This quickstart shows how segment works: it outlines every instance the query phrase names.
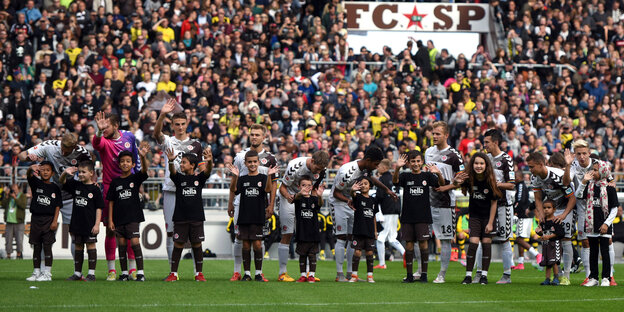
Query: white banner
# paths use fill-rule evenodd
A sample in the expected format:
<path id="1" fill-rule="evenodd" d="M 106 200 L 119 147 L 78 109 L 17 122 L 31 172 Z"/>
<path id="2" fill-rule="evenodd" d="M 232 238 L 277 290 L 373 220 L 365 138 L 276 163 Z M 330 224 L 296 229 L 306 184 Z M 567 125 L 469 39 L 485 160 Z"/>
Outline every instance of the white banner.
<path id="1" fill-rule="evenodd" d="M 444 32 L 490 32 L 489 13 L 489 4 L 463 4 L 441 3 L 394 3 L 372 2 L 345 2 L 344 7 L 346 12 L 347 22 L 346 28 L 350 30 L 370 31 L 374 30 Z"/>

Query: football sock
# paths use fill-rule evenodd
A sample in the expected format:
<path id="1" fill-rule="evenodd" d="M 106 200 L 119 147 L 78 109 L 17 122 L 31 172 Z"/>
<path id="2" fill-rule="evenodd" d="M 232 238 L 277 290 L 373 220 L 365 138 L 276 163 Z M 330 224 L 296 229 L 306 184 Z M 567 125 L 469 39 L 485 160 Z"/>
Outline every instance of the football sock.
<path id="1" fill-rule="evenodd" d="M 135 245 L 131 246 L 135 256 L 136 266 L 136 267 L 138 271 L 142 271 L 144 268 L 143 261 L 143 257 L 142 250 L 140 244 Z"/>
<path id="2" fill-rule="evenodd" d="M 88 275 L 95 275 L 95 269 L 89 269 L 88 271 Z"/>
<path id="3" fill-rule="evenodd" d="M 352 270 L 354 271 L 351 271 L 353 275 L 357 275 L 358 267 L 359 269 L 360 256 L 353 255 L 352 260 Z"/>
<path id="4" fill-rule="evenodd" d="M 120 266 L 122 271 L 128 271 L 127 251 L 127 245 L 118 245 L 119 259 Z"/>
<path id="5" fill-rule="evenodd" d="M 106 236 L 105 239 L 105 248 L 106 260 L 110 261 L 114 261 L 113 262 L 114 265 L 115 257 L 115 253 L 117 248 L 116 243 L 116 239 L 114 236 L 110 237 Z M 111 270 L 110 267 L 109 270 Z"/>
<path id="6" fill-rule="evenodd" d="M 33 266 L 35 270 L 40 270 L 41 266 L 41 257 L 42 245 L 40 244 L 34 244 L 33 247 Z"/>
<path id="7" fill-rule="evenodd" d="M 135 255 L 132 248 L 131 244 L 128 240 L 127 245 L 127 254 L 128 256 L 130 269 L 136 269 L 136 266 L 133 267 L 133 264 L 135 259 Z"/>
<path id="8" fill-rule="evenodd" d="M 315 276 L 315 272 L 314 271 L 310 271 L 309 274 L 309 276 L 314 277 Z"/>
<path id="9" fill-rule="evenodd" d="M 82 250 L 76 249 L 74 260 L 75 268 L 75 272 L 79 273 L 81 273 L 76 275 L 81 276 L 82 268 L 84 260 L 84 250 Z"/>
<path id="10" fill-rule="evenodd" d="M 258 273 L 258 271 L 261 272 L 256 274 L 260 274 L 262 271 L 262 265 L 263 257 L 262 248 L 258 248 L 260 249 L 254 249 L 254 262 L 255 268 Z"/>
<path id="11" fill-rule="evenodd" d="M 440 275 L 444 277 L 448 268 L 450 262 L 451 252 L 451 241 L 449 240 L 441 240 L 441 249 L 440 258 L 441 262 Z"/>
<path id="12" fill-rule="evenodd" d="M 415 248 L 413 252 L 414 255 L 413 259 L 413 263 L 421 264 L 421 254 L 419 248 Z M 420 265 L 418 265 L 417 272 L 420 273 L 421 273 L 422 269 Z"/>
<path id="13" fill-rule="evenodd" d="M 385 265 L 385 243 L 378 240 L 376 240 L 376 244 L 378 257 L 379 265 Z"/>
<path id="14" fill-rule="evenodd" d="M 128 263 L 129 271 L 132 271 L 137 269 L 136 259 L 131 259 L 129 254 L 127 255 L 128 259 Z M 134 256 L 134 253 L 133 254 Z"/>
<path id="15" fill-rule="evenodd" d="M 74 244 L 73 238 L 71 242 L 71 247 L 70 247 L 72 255 L 73 258 L 75 255 L 75 250 L 76 252 L 75 246 L 75 242 Z M 71 240 L 71 237 L 70 238 Z"/>
<path id="16" fill-rule="evenodd" d="M 531 256 L 535 258 L 538 254 L 538 251 L 533 247 L 531 247 L 528 251 Z"/>
<path id="17" fill-rule="evenodd" d="M 255 273 L 255 275 L 258 275 L 262 274 L 262 270 L 256 270 Z"/>
<path id="18" fill-rule="evenodd" d="M 52 244 L 48 245 L 44 244 L 43 247 L 44 257 L 45 261 L 45 266 L 47 267 L 51 267 L 53 262 Z"/>
<path id="19" fill-rule="evenodd" d="M 44 246 L 44 249 L 43 247 L 40 253 L 40 259 L 45 259 Z M 44 266 L 42 262 L 40 265 L 40 269 L 43 270 L 44 268 Z M 73 258 L 73 252 L 72 254 L 72 260 Z M 34 254 L 33 257 L 34 259 Z"/>
<path id="20" fill-rule="evenodd" d="M 352 247 L 352 241 L 347 241 L 346 254 L 347 259 L 352 259 L 352 258 L 354 254 L 354 250 Z M 351 261 L 347 261 L 347 272 L 352 272 L 352 270 L 351 266 L 352 262 Z"/>
<path id="21" fill-rule="evenodd" d="M 173 233 L 167 233 L 166 241 L 166 245 L 169 262 L 171 263 L 173 259 L 174 242 L 173 241 Z M 171 234 L 171 236 L 168 235 Z"/>
<path id="22" fill-rule="evenodd" d="M 51 268 L 53 267 L 49 266 L 45 266 L 45 269 L 44 270 L 49 273 L 51 273 Z"/>
<path id="23" fill-rule="evenodd" d="M 609 244 L 609 250 L 610 268 L 610 276 L 612 276 L 614 271 L 615 253 L 613 244 Z"/>
<path id="24" fill-rule="evenodd" d="M 287 272 L 287 265 L 289 253 L 289 244 L 285 244 L 279 243 L 278 245 L 278 249 L 279 269 L 279 275 L 280 275 Z"/>
<path id="25" fill-rule="evenodd" d="M 426 249 L 420 249 L 421 258 L 421 262 L 419 266 L 419 272 L 425 274 L 427 273 L 428 267 L 428 263 L 429 253 L 428 249 L 424 248 Z"/>
<path id="26" fill-rule="evenodd" d="M 177 248 L 174 246 L 171 257 L 171 262 L 170 260 L 171 266 L 171 272 L 177 273 L 180 260 L 183 249 L 184 248 Z"/>
<path id="27" fill-rule="evenodd" d="M 88 264 L 89 270 L 94 270 L 96 269 L 97 259 L 97 250 L 95 249 L 89 249 L 87 250 L 88 260 Z"/>
<path id="28" fill-rule="evenodd" d="M 468 251 L 466 255 L 467 264 L 466 267 L 467 272 L 471 272 L 473 269 L 475 265 L 476 257 L 478 246 L 478 244 L 473 243 L 469 243 L 468 247 Z"/>
<path id="29" fill-rule="evenodd" d="M 475 264 L 474 269 L 478 271 L 481 271 L 482 267 L 482 258 L 483 254 L 482 249 L 482 245 L 479 241 L 475 255 Z"/>
<path id="30" fill-rule="evenodd" d="M 196 273 L 198 273 L 202 272 L 203 268 L 203 256 L 202 247 L 200 246 L 198 247 L 192 247 L 192 251 L 194 256 L 194 261 L 195 265 Z"/>
<path id="31" fill-rule="evenodd" d="M 115 268 L 115 260 L 107 260 L 108 271 L 113 271 L 117 270 Z"/>
<path id="32" fill-rule="evenodd" d="M 236 238 L 233 245 L 234 268 L 234 272 L 238 272 L 239 273 L 241 272 L 242 258 L 242 241 L 237 238 Z"/>
<path id="33" fill-rule="evenodd" d="M 482 272 L 481 270 L 481 275 L 487 277 L 488 275 L 488 271 L 487 270 L 483 270 Z"/>
<path id="34" fill-rule="evenodd" d="M 406 266 L 407 274 L 408 276 L 413 274 L 413 267 L 414 251 L 412 250 L 406 250 L 405 254 Z"/>
<path id="35" fill-rule="evenodd" d="M 343 264 L 345 257 L 345 247 L 346 241 L 344 240 L 339 239 L 336 241 L 335 250 L 335 255 L 336 269 L 337 273 L 343 273 Z M 349 262 L 352 259 L 348 259 Z"/>
<path id="36" fill-rule="evenodd" d="M 137 270 L 137 274 L 141 274 L 144 275 L 144 271 L 141 269 L 142 270 Z"/>
<path id="37" fill-rule="evenodd" d="M 244 273 L 246 275 L 251 276 L 250 270 L 245 270 Z"/>
<path id="38" fill-rule="evenodd" d="M 590 274 L 590 248 L 582 248 L 581 252 L 581 256 L 583 263 L 586 278 L 588 278 Z"/>
<path id="39" fill-rule="evenodd" d="M 402 256 L 403 254 L 404 256 L 405 250 L 402 244 L 396 240 L 392 241 L 390 241 L 390 245 L 401 253 Z"/>
<path id="40" fill-rule="evenodd" d="M 491 259 L 491 243 L 482 243 L 483 254 L 482 258 L 482 274 L 483 276 L 483 272 L 487 272 L 489 268 Z"/>
<path id="41" fill-rule="evenodd" d="M 122 275 L 128 275 L 128 271 L 123 271 L 122 269 Z"/>
<path id="42" fill-rule="evenodd" d="M 299 265 L 300 271 L 303 277 L 306 272 L 306 266 L 308 257 L 305 255 L 300 255 L 299 258 Z"/>
<path id="43" fill-rule="evenodd" d="M 367 272 L 372 275 L 374 263 L 374 258 L 373 254 L 367 254 L 366 257 L 367 268 Z"/>
<path id="44" fill-rule="evenodd" d="M 465 276 L 470 277 L 472 277 L 472 271 L 466 271 Z"/>
<path id="45" fill-rule="evenodd" d="M 317 266 L 316 259 L 316 255 L 314 254 L 310 254 L 308 255 L 309 271 L 311 276 L 314 276 L 314 272 L 316 271 L 316 264 Z"/>
<path id="46" fill-rule="evenodd" d="M 502 252 L 501 254 L 503 262 L 503 273 L 506 274 L 511 275 L 511 270 L 513 259 L 513 253 L 511 245 L 512 244 L 508 241 L 502 243 Z"/>
<path id="47" fill-rule="evenodd" d="M 569 278 L 570 270 L 573 258 L 573 249 L 572 242 L 568 240 L 564 240 L 566 241 L 562 241 L 563 249 L 563 276 Z"/>
<path id="48" fill-rule="evenodd" d="M 197 273 L 198 272 L 196 268 L 195 256 L 194 252 L 191 251 L 191 256 L 193 261 L 193 265 L 194 273 Z"/>
<path id="49" fill-rule="evenodd" d="M 520 264 L 524 264 L 524 257 L 523 256 L 518 258 L 518 263 Z"/>
<path id="50" fill-rule="evenodd" d="M 242 250 L 242 254 L 243 266 L 245 271 L 250 271 L 251 259 L 251 249 L 244 249 Z"/>

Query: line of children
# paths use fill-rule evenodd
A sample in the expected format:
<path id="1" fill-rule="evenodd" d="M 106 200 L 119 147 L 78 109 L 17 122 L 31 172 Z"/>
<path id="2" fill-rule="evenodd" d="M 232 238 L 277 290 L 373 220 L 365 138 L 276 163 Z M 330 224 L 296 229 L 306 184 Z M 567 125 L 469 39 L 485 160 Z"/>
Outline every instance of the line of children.
<path id="1" fill-rule="evenodd" d="M 374 258 L 373 253 L 375 249 L 376 242 L 378 235 L 376 224 L 376 215 L 379 209 L 376 199 L 370 196 L 369 193 L 372 183 L 369 177 L 363 175 L 352 187 L 352 209 L 354 210 L 352 247 L 354 250 L 352 261 L 352 274 L 349 282 L 356 282 L 361 281 L 358 276 L 358 269 L 362 251 L 365 250 L 367 270 L 367 277 L 366 281 L 370 283 L 375 283 L 373 276 L 373 265 Z"/>
<path id="2" fill-rule="evenodd" d="M 536 230 L 536 234 L 539 235 L 542 242 L 542 258 L 540 264 L 538 265 L 546 267 L 545 273 L 546 277 L 545 281 L 540 284 L 543 285 L 551 285 L 555 286 L 559 285 L 559 281 L 558 277 L 559 271 L 559 266 L 561 259 L 561 239 L 565 236 L 565 231 L 562 223 L 555 222 L 554 218 L 555 208 L 555 204 L 553 200 L 545 200 L 543 203 L 544 219 Z M 551 270 L 553 271 L 553 281 L 550 280 Z"/>
<path id="3" fill-rule="evenodd" d="M 300 191 L 295 195 L 294 200 L 296 223 L 296 236 L 297 244 L 296 251 L 299 256 L 299 264 L 301 276 L 296 282 L 306 282 L 315 283 L 316 261 L 317 255 L 319 250 L 320 234 L 319 218 L 317 216 L 323 203 L 322 196 L 324 188 L 320 185 L 317 189 L 313 189 L 313 181 L 311 176 L 301 176 L 299 183 Z M 309 266 L 309 272 L 307 272 L 307 266 Z"/>

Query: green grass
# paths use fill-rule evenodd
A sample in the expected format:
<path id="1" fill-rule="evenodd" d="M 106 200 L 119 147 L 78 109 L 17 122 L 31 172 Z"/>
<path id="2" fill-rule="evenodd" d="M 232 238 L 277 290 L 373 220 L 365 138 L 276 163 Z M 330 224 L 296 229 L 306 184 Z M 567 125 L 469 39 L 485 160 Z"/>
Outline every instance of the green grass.
<path id="1" fill-rule="evenodd" d="M 439 262 L 430 263 L 430 284 L 404 284 L 400 282 L 405 273 L 400 262 L 389 263 L 387 270 L 376 270 L 375 275 L 376 284 L 360 283 L 334 283 L 335 267 L 334 261 L 320 261 L 317 276 L 323 281 L 315 284 L 277 283 L 278 261 L 266 261 L 264 273 L 272 281 L 268 283 L 248 282 L 230 282 L 233 261 L 223 260 L 205 260 L 204 273 L 209 282 L 199 283 L 192 281 L 192 260 L 184 260 L 180 267 L 180 282 L 166 283 L 161 281 L 169 272 L 166 260 L 148 260 L 145 264 L 148 282 L 105 282 L 106 264 L 103 260 L 98 261 L 97 282 L 93 283 L 63 281 L 73 272 L 73 263 L 69 260 L 55 260 L 53 270 L 54 282 L 25 282 L 32 271 L 32 262 L 28 260 L 0 260 L 0 310 L 20 311 L 29 310 L 63 311 L 76 310 L 118 310 L 121 306 L 133 310 L 150 310 L 189 311 L 193 310 L 254 311 L 329 311 L 352 309 L 378 311 L 385 309 L 396 311 L 413 310 L 458 311 L 462 309 L 498 311 L 536 311 L 540 309 L 575 311 L 614 311 L 624 302 L 624 292 L 622 286 L 605 288 L 588 288 L 577 286 L 584 278 L 584 273 L 572 274 L 572 286 L 563 287 L 539 286 L 545 274 L 528 266 L 526 270 L 513 272 L 511 285 L 495 285 L 502 271 L 501 263 L 493 263 L 490 269 L 490 285 L 460 285 L 465 269 L 458 263 L 452 263 L 447 274 L 447 283 L 439 285 L 431 283 L 439 269 Z M 292 277 L 298 276 L 298 263 L 290 260 L 288 267 Z M 615 272 L 624 272 L 624 264 L 617 264 Z M 360 269 L 365 269 L 365 263 L 361 262 Z"/>

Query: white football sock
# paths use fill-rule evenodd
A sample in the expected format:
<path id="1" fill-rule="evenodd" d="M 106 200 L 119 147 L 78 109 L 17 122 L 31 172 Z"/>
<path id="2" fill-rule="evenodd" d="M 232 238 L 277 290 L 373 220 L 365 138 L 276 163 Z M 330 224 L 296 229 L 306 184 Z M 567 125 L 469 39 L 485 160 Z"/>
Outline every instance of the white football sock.
<path id="1" fill-rule="evenodd" d="M 171 265 L 171 261 L 173 252 L 174 244 L 173 240 L 173 236 L 171 236 L 167 235 L 166 241 L 166 245 L 168 257 L 169 262 Z M 169 234 L 168 232 L 167 234 Z"/>
<path id="2" fill-rule="evenodd" d="M 573 249 L 572 242 L 567 240 L 566 241 L 562 241 L 563 249 L 563 273 L 566 278 L 569 278 L 570 274 L 570 271 L 573 259 Z"/>
<path id="3" fill-rule="evenodd" d="M 479 242 L 477 250 L 475 256 L 475 265 L 474 269 L 479 272 L 481 271 L 482 267 L 482 246 L 480 242 Z"/>
<path id="4" fill-rule="evenodd" d="M 441 249 L 440 258 L 441 262 L 440 275 L 444 277 L 448 268 L 450 262 L 451 252 L 451 241 L 449 240 L 441 240 Z"/>
<path id="5" fill-rule="evenodd" d="M 501 254 L 503 262 L 503 273 L 506 274 L 511 275 L 511 269 L 513 262 L 513 253 L 510 242 L 506 241 L 501 244 L 501 248 L 502 250 Z"/>
<path id="6" fill-rule="evenodd" d="M 115 267 L 115 260 L 107 260 L 108 269 L 109 273 L 110 271 L 114 271 L 116 270 Z"/>
<path id="7" fill-rule="evenodd" d="M 289 254 L 289 244 L 287 244 L 279 243 L 278 248 L 279 269 L 279 275 L 280 275 L 287 272 L 287 266 Z"/>
<path id="8" fill-rule="evenodd" d="M 590 273 L 590 263 L 589 265 L 590 259 L 590 248 L 581 248 L 581 255 L 585 273 L 587 279 L 589 277 Z"/>
<path id="9" fill-rule="evenodd" d="M 613 276 L 614 269 L 615 255 L 614 246 L 615 245 L 611 244 L 609 246 L 610 268 L 610 275 Z"/>
<path id="10" fill-rule="evenodd" d="M 530 255 L 534 258 L 538 255 L 538 251 L 533 247 L 531 247 L 528 251 Z"/>
<path id="11" fill-rule="evenodd" d="M 242 260 L 242 241 L 235 239 L 235 241 L 232 248 L 233 248 L 234 264 L 234 271 L 235 273 L 239 273 L 241 272 Z"/>
<path id="12" fill-rule="evenodd" d="M 343 272 L 343 266 L 345 255 L 345 248 L 346 242 L 345 240 L 337 239 L 335 246 L 335 254 L 336 270 L 338 274 L 344 273 Z"/>
<path id="13" fill-rule="evenodd" d="M 354 250 L 352 247 L 351 241 L 347 241 L 346 253 L 347 263 L 347 272 L 351 272 L 352 271 L 352 267 Z"/>

